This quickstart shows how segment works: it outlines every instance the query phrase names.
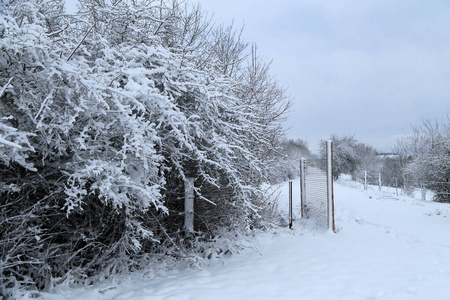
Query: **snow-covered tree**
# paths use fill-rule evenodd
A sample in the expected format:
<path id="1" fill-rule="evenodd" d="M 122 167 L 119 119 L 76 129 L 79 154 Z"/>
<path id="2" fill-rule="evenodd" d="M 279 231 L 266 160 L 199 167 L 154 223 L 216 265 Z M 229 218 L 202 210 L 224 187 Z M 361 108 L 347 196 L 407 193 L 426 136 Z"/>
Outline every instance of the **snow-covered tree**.
<path id="1" fill-rule="evenodd" d="M 298 177 L 300 173 L 300 161 L 303 157 L 308 161 L 315 159 L 311 153 L 306 142 L 300 139 L 286 139 L 288 138 L 282 140 L 277 151 L 280 158 L 274 161 L 269 178 L 271 183 L 277 183 Z"/>
<path id="2" fill-rule="evenodd" d="M 80 281 L 95 280 L 104 274 L 128 271 L 145 265 L 145 260 L 158 255 L 186 256 L 182 217 L 183 209 L 182 193 L 187 176 L 195 179 L 197 234 L 213 238 L 233 228 L 248 229 L 260 225 L 263 196 L 258 186 L 268 173 L 266 162 L 274 159 L 271 149 L 281 131 L 281 123 L 288 105 L 284 94 L 263 64 L 252 65 L 251 73 L 245 73 L 243 48 L 228 49 L 232 61 L 220 59 L 220 32 L 242 45 L 239 38 L 225 27 L 214 30 L 206 14 L 197 6 L 192 7 L 176 1 L 105 1 L 81 0 L 78 15 L 65 15 L 62 1 L 16 0 L 3 5 L 0 20 L 0 244 L 1 286 L 9 288 L 17 282 L 43 288 L 50 287 L 52 278 Z"/>
<path id="3" fill-rule="evenodd" d="M 435 192 L 435 199 L 438 201 L 450 202 L 450 116 L 448 116 L 441 121 L 434 121 L 426 120 L 419 126 L 413 128 L 413 134 L 408 140 L 408 145 L 410 156 L 410 161 L 405 169 L 407 175 L 414 180 L 416 185 L 423 185 Z"/>
<path id="4" fill-rule="evenodd" d="M 398 140 L 394 146 L 393 150 L 395 157 L 395 165 L 397 165 L 399 170 L 396 172 L 398 179 L 398 184 L 403 187 L 410 191 L 410 187 L 414 184 L 414 180 L 412 176 L 409 175 L 406 168 L 412 159 L 412 150 L 410 147 L 410 137 L 405 137 Z"/>
<path id="5" fill-rule="evenodd" d="M 381 162 L 382 162 L 382 166 L 380 171 L 383 185 L 394 187 L 404 187 L 404 178 L 403 171 L 401 165 L 401 160 L 398 154 L 394 153 L 395 154 L 382 155 Z"/>
<path id="6" fill-rule="evenodd" d="M 371 146 L 363 143 L 357 143 L 354 148 L 358 163 L 356 168 L 352 174 L 353 178 L 360 180 L 364 178 L 366 172 L 367 183 L 371 184 L 378 185 L 379 175 L 381 172 L 382 166 L 382 162 L 381 158 L 377 155 L 377 151 Z"/>
<path id="7" fill-rule="evenodd" d="M 382 166 L 382 162 L 378 156 L 376 150 L 371 146 L 360 142 L 353 136 L 348 136 L 340 137 L 333 135 L 329 138 L 333 143 L 333 176 L 337 179 L 342 174 L 350 174 L 356 181 L 364 178 L 365 171 L 367 174 L 369 183 L 375 184 L 378 183 L 378 176 L 381 171 Z M 321 157 L 323 161 L 326 156 L 326 141 L 321 141 Z"/>
<path id="8" fill-rule="evenodd" d="M 337 179 L 342 174 L 352 174 L 357 168 L 359 164 L 358 156 L 356 151 L 356 147 L 358 142 L 353 136 L 349 136 L 339 137 L 335 135 L 332 135 L 329 140 L 333 141 L 333 176 Z M 321 141 L 321 146 L 320 151 L 322 160 L 326 159 L 326 141 Z"/>

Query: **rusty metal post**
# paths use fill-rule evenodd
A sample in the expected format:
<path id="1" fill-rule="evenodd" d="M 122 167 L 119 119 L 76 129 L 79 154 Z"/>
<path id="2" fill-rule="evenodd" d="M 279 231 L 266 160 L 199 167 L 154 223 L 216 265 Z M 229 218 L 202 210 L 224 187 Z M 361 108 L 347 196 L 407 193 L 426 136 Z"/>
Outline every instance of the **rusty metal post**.
<path id="1" fill-rule="evenodd" d="M 300 165 L 300 200 L 301 212 L 300 212 L 302 219 L 304 216 L 304 207 L 306 204 L 306 186 L 305 182 L 306 166 L 306 162 L 305 158 L 301 158 Z"/>
<path id="2" fill-rule="evenodd" d="M 327 198 L 328 208 L 328 226 L 334 233 L 335 231 L 334 208 L 334 199 L 333 176 L 332 168 L 333 162 L 333 152 L 332 141 L 330 140 L 328 141 L 327 142 L 327 194 L 328 200 Z"/>

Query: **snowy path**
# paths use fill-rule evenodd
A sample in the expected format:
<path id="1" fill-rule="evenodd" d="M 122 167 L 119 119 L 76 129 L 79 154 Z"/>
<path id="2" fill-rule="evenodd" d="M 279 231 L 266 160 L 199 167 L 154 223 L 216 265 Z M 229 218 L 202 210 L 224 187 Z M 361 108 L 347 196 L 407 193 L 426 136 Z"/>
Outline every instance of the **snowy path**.
<path id="1" fill-rule="evenodd" d="M 396 197 L 392 192 L 372 190 L 365 191 L 351 181 L 335 185 L 337 227 L 341 230 L 336 234 L 315 231 L 303 220 L 296 220 L 293 231 L 282 229 L 278 234 L 268 233 L 258 239 L 258 251 L 248 250 L 223 262 L 216 262 L 200 270 L 171 271 L 165 277 L 147 278 L 132 275 L 118 285 L 110 283 L 94 288 L 61 289 L 46 295 L 46 299 L 125 299 L 140 300 L 163 299 L 167 300 L 178 299 L 192 300 L 209 299 L 366 299 L 450 299 L 450 205 L 422 201 L 404 196 Z M 280 207 L 285 208 L 288 204 L 281 202 Z M 287 195 L 285 186 L 281 194 Z"/>

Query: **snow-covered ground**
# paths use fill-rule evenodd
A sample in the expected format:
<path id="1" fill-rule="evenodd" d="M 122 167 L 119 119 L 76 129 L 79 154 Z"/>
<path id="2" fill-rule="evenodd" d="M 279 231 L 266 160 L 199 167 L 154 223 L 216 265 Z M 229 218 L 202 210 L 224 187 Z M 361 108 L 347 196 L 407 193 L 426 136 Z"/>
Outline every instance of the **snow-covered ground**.
<path id="1" fill-rule="evenodd" d="M 334 234 L 317 230 L 305 220 L 296 219 L 293 231 L 285 228 L 268 232 L 256 238 L 255 249 L 248 249 L 239 254 L 221 261 L 216 261 L 200 269 L 187 269 L 167 272 L 162 275 L 152 275 L 134 274 L 119 281 L 104 283 L 98 286 L 77 288 L 60 287 L 43 296 L 47 299 L 55 300 L 66 299 L 91 300 L 96 299 L 130 299 L 134 300 L 173 299 L 197 300 L 206 299 L 357 299 L 450 299 L 450 206 L 400 195 L 396 197 L 395 190 L 384 189 L 380 192 L 375 186 L 366 191 L 357 183 L 350 181 L 341 181 L 335 184 L 336 224 L 339 233 Z M 280 209 L 287 209 L 287 183 L 281 187 Z M 294 197 L 298 200 L 298 181 L 294 181 L 295 192 Z"/>

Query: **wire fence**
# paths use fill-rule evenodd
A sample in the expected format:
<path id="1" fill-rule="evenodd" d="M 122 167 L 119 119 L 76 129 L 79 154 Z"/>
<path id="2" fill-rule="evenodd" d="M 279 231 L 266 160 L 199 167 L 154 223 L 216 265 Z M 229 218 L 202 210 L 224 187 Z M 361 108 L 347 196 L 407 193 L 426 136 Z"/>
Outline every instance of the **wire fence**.
<path id="1" fill-rule="evenodd" d="M 413 194 L 415 190 L 420 189 L 422 200 L 427 200 L 427 193 L 431 193 L 431 197 L 433 201 L 450 203 L 450 181 L 421 181 L 417 182 L 411 181 L 408 182 L 404 180 L 407 184 L 399 185 L 398 183 L 399 179 L 395 177 L 386 179 L 382 177 L 382 173 L 378 173 L 363 171 L 353 175 L 355 180 L 363 183 L 365 189 L 367 190 L 368 186 L 377 186 L 380 191 L 384 187 L 388 187 L 395 188 L 397 196 L 404 192 L 409 195 Z"/>
<path id="2" fill-rule="evenodd" d="M 334 211 L 334 202 L 333 181 L 332 166 L 333 162 L 332 147 L 332 141 L 327 141 L 327 155 L 326 160 L 317 161 L 315 166 L 308 165 L 306 161 L 302 159 L 300 168 L 301 174 L 300 178 L 302 209 L 302 217 L 310 218 L 314 220 L 318 226 L 330 229 L 335 232 Z"/>
<path id="3" fill-rule="evenodd" d="M 308 167 L 306 170 L 306 189 L 305 194 L 307 201 L 305 204 L 304 211 L 308 218 L 314 219 L 319 226 L 328 226 L 328 204 L 327 181 L 327 176 L 326 172 L 318 168 L 314 167 Z"/>

